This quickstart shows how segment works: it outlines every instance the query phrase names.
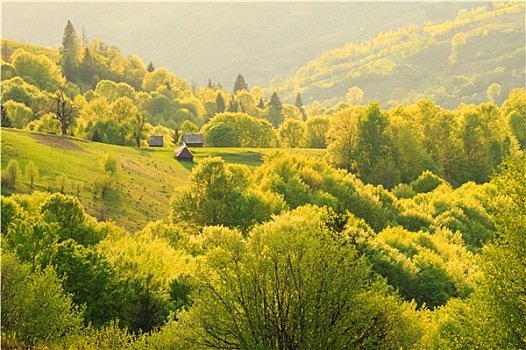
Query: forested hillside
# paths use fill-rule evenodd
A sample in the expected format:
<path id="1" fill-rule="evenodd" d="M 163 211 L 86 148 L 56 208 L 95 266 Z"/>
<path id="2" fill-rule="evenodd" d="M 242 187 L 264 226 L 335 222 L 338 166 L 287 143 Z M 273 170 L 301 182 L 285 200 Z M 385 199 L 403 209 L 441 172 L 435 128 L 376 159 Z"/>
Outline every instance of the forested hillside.
<path id="1" fill-rule="evenodd" d="M 206 87 L 191 86 L 175 72 L 122 52 L 98 39 L 84 40 L 70 20 L 66 22 L 59 51 L 2 39 L 1 124 L 1 319 L 1 345 L 3 349 L 299 349 L 493 349 L 526 349 L 526 239 L 526 93 L 522 84 L 524 65 L 509 72 L 524 52 L 524 46 L 495 61 L 504 68 L 491 71 L 494 57 L 516 44 L 524 3 L 498 3 L 481 10 L 461 11 L 455 21 L 421 25 L 379 35 L 375 41 L 350 44 L 341 57 L 330 51 L 323 55 L 325 64 L 296 71 L 302 83 L 324 81 L 320 91 L 336 88 L 352 75 L 352 81 L 403 76 L 417 84 L 432 80 L 441 68 L 444 87 L 455 70 L 478 71 L 472 83 L 485 81 L 486 99 L 463 94 L 467 81 L 455 79 L 455 89 L 408 99 L 404 95 L 367 97 L 365 85 L 347 88 L 347 101 L 304 103 L 304 98 L 314 87 L 289 86 L 290 98 L 284 90 L 265 90 L 237 74 L 228 87 L 210 79 Z M 417 61 L 448 40 L 455 41 L 447 64 L 425 74 L 408 68 L 403 74 L 396 57 Z M 205 148 L 191 146 L 193 161 L 177 160 L 173 151 L 188 133 L 202 133 Z M 472 42 L 492 37 L 493 50 L 481 51 L 480 61 L 467 61 Z M 149 147 L 150 136 L 161 136 L 163 147 Z M 353 70 L 358 58 L 363 59 L 364 69 Z M 505 77 L 509 85 L 499 84 L 493 77 Z M 509 31 L 503 30 L 500 19 L 508 22 Z"/>
<path id="2" fill-rule="evenodd" d="M 158 66 L 162 66 L 182 77 L 190 84 L 204 85 L 209 78 L 227 85 L 237 73 L 243 73 L 248 80 L 259 86 L 266 86 L 273 76 L 285 74 L 293 68 L 305 64 L 323 51 L 342 46 L 346 43 L 373 37 L 380 31 L 385 32 L 414 23 L 451 19 L 462 9 L 469 10 L 482 4 L 465 2 L 252 2 L 245 3 L 211 2 L 158 2 L 154 6 L 146 2 L 100 2 L 95 5 L 89 2 L 43 3 L 4 2 L 2 27 L 5 38 L 53 48 L 60 47 L 61 25 L 70 19 L 75 24 L 80 34 L 85 35 L 88 41 L 94 38 L 118 46 L 125 55 L 135 54 L 147 62 L 152 61 Z"/>
<path id="3" fill-rule="evenodd" d="M 132 234 L 110 222 L 98 222 L 86 213 L 76 197 L 39 192 L 2 198 L 2 346 L 8 349 L 28 346 L 83 349 L 142 349 L 159 348 L 192 349 L 227 347 L 243 349 L 289 347 L 300 350 L 306 347 L 340 349 L 356 348 L 415 349 L 456 349 L 465 345 L 494 349 L 519 349 L 524 345 L 523 298 L 525 282 L 522 232 L 526 223 L 524 157 L 505 162 L 492 182 L 481 185 L 469 183 L 455 189 L 432 173 L 426 172 L 402 189 L 388 191 L 380 186 L 365 185 L 354 176 L 332 169 L 324 161 L 276 153 L 266 156 L 262 165 L 252 173 L 243 165 L 225 164 L 221 158 L 206 158 L 193 169 L 188 186 L 173 193 L 170 219 L 153 222 Z"/>
<path id="4" fill-rule="evenodd" d="M 279 91 L 285 99 L 291 99 L 297 92 L 301 92 L 305 102 L 310 103 L 317 100 L 329 106 L 341 101 L 356 103 L 381 101 L 383 107 L 394 106 L 400 103 L 413 103 L 422 98 L 428 98 L 445 108 L 456 108 L 461 102 L 477 104 L 489 98 L 499 104 L 512 88 L 525 86 L 525 53 L 524 49 L 525 27 L 524 2 L 511 2 L 460 10 L 455 18 L 443 21 L 416 22 L 410 25 L 378 33 L 374 39 L 353 41 L 340 48 L 327 51 L 305 65 L 296 68 L 288 75 L 275 77 L 269 86 L 271 91 Z"/>

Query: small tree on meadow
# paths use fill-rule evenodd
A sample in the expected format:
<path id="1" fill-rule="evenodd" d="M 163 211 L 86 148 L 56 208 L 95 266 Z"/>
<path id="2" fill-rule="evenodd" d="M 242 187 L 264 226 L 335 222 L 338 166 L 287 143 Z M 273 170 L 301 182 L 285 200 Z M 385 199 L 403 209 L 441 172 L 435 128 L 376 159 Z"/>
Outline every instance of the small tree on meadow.
<path id="1" fill-rule="evenodd" d="M 25 168 L 25 176 L 29 179 L 30 183 L 30 187 L 33 188 L 34 184 L 34 182 L 38 180 L 39 176 L 39 171 L 38 167 L 33 161 L 29 161 Z"/>
<path id="2" fill-rule="evenodd" d="M 59 192 L 63 194 L 64 194 L 69 181 L 68 177 L 64 174 L 59 174 L 61 175 L 57 176 L 56 180 L 59 187 Z"/>
<path id="3" fill-rule="evenodd" d="M 115 176 L 117 172 L 117 160 L 113 152 L 107 151 L 100 157 L 99 162 L 99 164 L 101 168 L 104 172 L 108 173 L 113 176 Z"/>
<path id="4" fill-rule="evenodd" d="M 6 168 L 6 175 L 4 180 L 7 180 L 7 184 L 13 187 L 14 189 L 16 181 L 16 180 L 20 171 L 20 169 L 18 161 L 14 159 L 10 159 Z"/>

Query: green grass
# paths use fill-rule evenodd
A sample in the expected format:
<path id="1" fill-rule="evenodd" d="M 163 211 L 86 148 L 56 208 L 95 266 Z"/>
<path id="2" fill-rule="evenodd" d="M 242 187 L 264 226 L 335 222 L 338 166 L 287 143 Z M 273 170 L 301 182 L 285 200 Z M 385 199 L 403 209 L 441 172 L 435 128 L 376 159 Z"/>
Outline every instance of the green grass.
<path id="1" fill-rule="evenodd" d="M 168 219 L 170 211 L 170 199 L 176 189 L 188 185 L 191 171 L 201 159 L 212 156 L 220 157 L 227 163 L 246 164 L 252 171 L 262 163 L 264 155 L 272 150 L 265 149 L 227 148 L 191 148 L 194 155 L 194 163 L 175 160 L 173 148 L 139 148 L 116 146 L 72 138 L 64 139 L 56 136 L 31 133 L 13 129 L 1 129 L 1 169 L 5 169 L 10 159 L 16 159 L 19 163 L 21 170 L 14 188 L 2 186 L 2 196 L 14 193 L 29 193 L 33 191 L 59 191 L 58 177 L 63 174 L 69 179 L 65 193 L 76 195 L 76 185 L 80 185 L 81 190 L 79 198 L 89 214 L 99 218 L 110 219 L 132 232 L 142 228 L 148 222 L 163 219 Z M 104 213 L 102 209 L 101 199 L 94 199 L 89 185 L 97 175 L 103 174 L 98 161 L 106 151 L 112 152 L 117 159 L 119 166 L 117 172 L 117 188 L 108 195 L 104 202 Z M 38 166 L 40 175 L 33 188 L 29 187 L 29 179 L 25 178 L 24 170 L 30 159 Z M 295 149 L 286 152 L 322 157 L 325 150 Z"/>
<path id="2" fill-rule="evenodd" d="M 173 158 L 171 150 L 165 149 L 147 150 L 109 145 L 73 139 L 67 140 L 76 149 L 66 149 L 52 145 L 52 141 L 61 140 L 60 136 L 42 136 L 50 141 L 43 143 L 27 132 L 3 129 L 1 134 L 2 138 L 2 170 L 6 167 L 9 159 L 15 159 L 20 163 L 21 173 L 14 189 L 2 187 L 2 194 L 19 193 L 28 193 L 33 190 L 59 192 L 57 177 L 63 174 L 70 180 L 64 192 L 76 195 L 76 183 L 82 187 L 79 198 L 90 214 L 98 218 L 102 217 L 101 203 L 100 199 L 95 200 L 92 193 L 89 189 L 91 181 L 98 175 L 103 174 L 99 164 L 100 157 L 107 151 L 113 152 L 118 161 L 117 188 L 106 198 L 104 208 L 104 218 L 113 220 L 132 231 L 144 226 L 146 222 L 165 218 L 169 216 L 170 197 L 174 189 L 188 183 L 189 171 Z M 25 178 L 24 169 L 30 159 L 39 167 L 40 176 L 33 189 L 29 188 L 29 180 Z"/>

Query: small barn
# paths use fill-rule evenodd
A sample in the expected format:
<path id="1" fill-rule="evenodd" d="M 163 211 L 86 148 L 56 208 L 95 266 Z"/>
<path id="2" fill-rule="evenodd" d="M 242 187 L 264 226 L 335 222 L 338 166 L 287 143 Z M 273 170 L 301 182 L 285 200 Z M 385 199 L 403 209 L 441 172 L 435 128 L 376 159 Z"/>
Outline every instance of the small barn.
<path id="1" fill-rule="evenodd" d="M 192 161 L 193 161 L 193 154 L 188 147 L 184 144 L 180 146 L 175 150 L 175 158 L 179 160 Z"/>
<path id="2" fill-rule="evenodd" d="M 203 147 L 204 143 L 204 138 L 202 134 L 197 134 L 187 133 L 182 135 L 182 143 L 187 145 L 189 147 Z"/>
<path id="3" fill-rule="evenodd" d="M 164 140 L 163 136 L 151 136 L 148 142 L 149 147 L 164 147 Z"/>

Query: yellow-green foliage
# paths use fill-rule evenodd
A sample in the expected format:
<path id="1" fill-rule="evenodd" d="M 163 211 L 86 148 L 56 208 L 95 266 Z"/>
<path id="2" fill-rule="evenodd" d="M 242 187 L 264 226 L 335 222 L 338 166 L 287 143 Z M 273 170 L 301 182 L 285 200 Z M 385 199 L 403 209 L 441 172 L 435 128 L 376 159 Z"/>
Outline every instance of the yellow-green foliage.
<path id="1" fill-rule="evenodd" d="M 151 228 L 148 227 L 132 236 L 128 234 L 121 237 L 107 237 L 98 244 L 98 248 L 101 253 L 108 257 L 108 261 L 114 266 L 119 276 L 124 278 L 148 280 L 152 289 L 159 291 L 167 291 L 171 281 L 184 274 L 192 274 L 194 268 L 191 257 L 184 250 L 172 247 L 166 238 L 156 237 Z"/>
<path id="2" fill-rule="evenodd" d="M 524 3 L 516 2 L 480 7 L 471 12 L 465 11 L 465 15 L 438 23 L 412 24 L 406 27 L 379 33 L 376 37 L 347 44 L 341 48 L 326 51 L 302 67 L 294 69 L 288 77 L 271 81 L 270 89 L 279 90 L 283 96 L 290 98 L 299 90 L 306 96 L 318 99 L 322 98 L 329 103 L 331 97 L 339 96 L 341 101 L 351 83 L 363 88 L 365 101 L 381 100 L 384 106 L 390 94 L 398 88 L 410 85 L 419 93 L 438 99 L 431 91 L 440 86 L 447 86 L 448 98 L 459 102 L 454 104 L 441 97 L 439 102 L 453 108 L 461 101 L 475 101 L 472 96 L 473 92 L 463 91 L 449 82 L 443 83 L 451 78 L 444 77 L 444 68 L 452 67 L 442 53 L 446 51 L 445 46 L 452 47 L 451 64 L 462 64 L 463 71 L 477 79 L 495 79 L 487 68 L 473 69 L 487 66 L 482 59 L 492 57 L 493 69 L 499 65 L 497 61 L 506 60 L 494 52 L 486 52 L 483 46 L 478 46 L 483 39 L 486 43 L 484 47 L 495 45 L 505 45 L 502 36 L 524 36 L 524 22 L 520 15 L 524 16 Z M 513 76 L 513 67 L 520 70 L 524 60 L 518 57 L 506 72 L 506 76 Z M 376 88 L 387 76 L 394 86 L 391 90 L 382 85 L 382 91 Z M 392 101 L 394 105 L 403 102 L 403 97 Z M 488 86 L 483 86 L 476 91 L 484 91 Z M 439 79 L 440 83 L 435 84 L 435 78 Z M 505 49 L 513 51 L 517 47 Z"/>

